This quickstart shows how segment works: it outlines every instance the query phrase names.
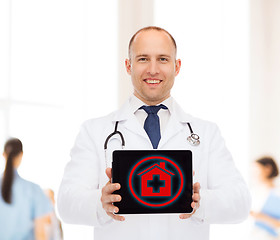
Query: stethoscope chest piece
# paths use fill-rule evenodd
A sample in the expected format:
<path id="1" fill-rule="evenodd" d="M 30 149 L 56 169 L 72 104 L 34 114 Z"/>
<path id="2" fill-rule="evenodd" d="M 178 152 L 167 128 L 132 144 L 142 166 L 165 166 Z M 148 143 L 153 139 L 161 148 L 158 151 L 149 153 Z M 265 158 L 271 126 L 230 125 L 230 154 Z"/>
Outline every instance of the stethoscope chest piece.
<path id="1" fill-rule="evenodd" d="M 192 145 L 194 146 L 198 146 L 200 143 L 199 136 L 197 134 L 191 133 L 191 135 L 187 137 L 188 142 Z"/>
<path id="2" fill-rule="evenodd" d="M 187 137 L 187 141 L 193 146 L 198 146 L 200 144 L 200 140 L 198 139 L 200 139 L 198 135 L 198 134 L 193 133 L 193 131 L 189 122 L 187 124 L 189 128 L 191 135 Z"/>

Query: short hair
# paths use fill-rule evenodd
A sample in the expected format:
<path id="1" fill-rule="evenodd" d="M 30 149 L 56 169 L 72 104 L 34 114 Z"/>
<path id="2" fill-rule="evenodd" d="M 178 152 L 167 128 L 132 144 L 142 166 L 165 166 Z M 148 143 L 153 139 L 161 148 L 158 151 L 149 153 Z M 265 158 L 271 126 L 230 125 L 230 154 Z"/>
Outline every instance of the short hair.
<path id="1" fill-rule="evenodd" d="M 139 33 L 143 31 L 147 31 L 152 30 L 161 31 L 165 32 L 169 36 L 173 43 L 175 48 L 175 56 L 177 52 L 177 45 L 175 40 L 171 34 L 166 30 L 162 28 L 155 26 L 150 26 L 142 28 L 135 33 L 131 38 L 129 42 L 128 53 L 130 58 L 131 47 L 133 42 L 135 38 Z"/>
<path id="2" fill-rule="evenodd" d="M 263 166 L 271 166 L 271 171 L 268 177 L 268 179 L 271 179 L 277 177 L 279 173 L 278 168 L 278 167 L 275 160 L 271 157 L 263 157 L 255 161 L 258 163 L 262 165 Z"/>

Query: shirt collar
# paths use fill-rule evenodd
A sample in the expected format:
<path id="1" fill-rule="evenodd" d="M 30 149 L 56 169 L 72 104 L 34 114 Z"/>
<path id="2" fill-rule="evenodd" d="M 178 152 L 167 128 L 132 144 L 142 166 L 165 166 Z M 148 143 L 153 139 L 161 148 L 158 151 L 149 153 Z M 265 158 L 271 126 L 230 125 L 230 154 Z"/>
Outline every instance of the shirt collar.
<path id="1" fill-rule="evenodd" d="M 113 114 L 112 119 L 113 122 L 126 120 L 132 117 L 135 117 L 134 113 L 143 105 L 145 105 L 145 103 L 143 102 L 135 96 L 131 95 L 130 97 L 120 109 Z M 178 104 L 173 97 L 169 97 L 169 98 L 162 102 L 162 104 L 166 105 L 168 108 L 170 115 L 171 116 L 172 116 L 179 121 L 183 123 L 187 123 L 188 122 L 192 123 L 193 119 L 194 118 L 190 115 L 185 113 L 181 107 Z"/>
<path id="2" fill-rule="evenodd" d="M 14 169 L 14 175 L 15 177 L 19 177 L 19 175 L 17 169 Z"/>
<path id="3" fill-rule="evenodd" d="M 148 105 L 143 102 L 143 101 L 138 98 L 133 94 L 129 100 L 130 106 L 133 113 L 136 113 L 134 112 L 138 111 L 141 106 L 146 105 Z M 170 113 L 172 112 L 173 104 L 173 99 L 174 98 L 170 97 L 166 99 L 162 102 L 157 105 L 161 104 L 165 105 L 168 109 Z"/>

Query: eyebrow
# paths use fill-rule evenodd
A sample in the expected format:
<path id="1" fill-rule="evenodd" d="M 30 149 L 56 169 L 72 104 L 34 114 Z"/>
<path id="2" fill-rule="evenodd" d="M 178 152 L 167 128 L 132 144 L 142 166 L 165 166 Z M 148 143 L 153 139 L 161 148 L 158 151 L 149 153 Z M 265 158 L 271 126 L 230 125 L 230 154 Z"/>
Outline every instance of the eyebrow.
<path id="1" fill-rule="evenodd" d="M 171 58 L 171 56 L 170 55 L 162 54 L 158 56 L 160 57 L 164 57 Z"/>
<path id="2" fill-rule="evenodd" d="M 148 55 L 146 54 L 138 54 L 140 55 L 136 55 L 135 58 L 144 57 L 148 57 Z"/>
<path id="3" fill-rule="evenodd" d="M 136 55 L 135 58 L 144 57 L 149 57 L 149 55 L 145 54 L 138 54 L 140 55 Z M 166 54 L 161 54 L 157 56 L 160 57 L 164 57 L 171 58 L 171 56 Z"/>

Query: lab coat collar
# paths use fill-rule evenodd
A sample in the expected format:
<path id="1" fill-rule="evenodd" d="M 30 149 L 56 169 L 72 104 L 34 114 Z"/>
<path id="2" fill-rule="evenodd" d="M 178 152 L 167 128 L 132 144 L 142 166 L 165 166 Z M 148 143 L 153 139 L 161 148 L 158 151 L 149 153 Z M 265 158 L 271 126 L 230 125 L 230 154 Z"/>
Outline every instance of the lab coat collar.
<path id="1" fill-rule="evenodd" d="M 183 110 L 176 101 L 172 98 L 173 104 L 172 102 L 172 107 L 170 110 L 170 114 L 171 112 L 170 118 L 165 130 L 162 135 L 161 139 L 159 143 L 158 149 L 164 148 L 164 145 L 168 143 L 170 139 L 181 131 L 182 131 L 188 122 L 191 123 L 193 122 L 193 117 L 190 115 L 184 112 Z"/>
<path id="2" fill-rule="evenodd" d="M 112 119 L 113 122 L 119 121 L 119 122 L 128 120 L 129 119 L 133 118 L 134 114 L 129 102 L 129 98 L 121 107 L 118 111 L 116 111 Z"/>
<path id="3" fill-rule="evenodd" d="M 159 143 L 158 149 L 162 148 L 166 144 L 167 144 L 170 139 L 183 129 L 188 122 L 192 123 L 193 119 L 191 115 L 185 113 L 182 109 L 172 97 L 172 107 L 170 110 L 171 115 L 168 123 L 165 130 Z M 128 130 L 144 138 L 150 143 L 148 136 L 143 127 L 139 122 L 134 114 L 128 99 L 125 103 L 120 109 L 120 110 L 116 112 L 112 120 L 114 124 L 118 120 L 121 124 L 123 121 L 123 126 Z M 152 149 L 152 144 L 151 147 Z"/>
<path id="4" fill-rule="evenodd" d="M 134 114 L 134 112 L 130 104 L 130 99 L 128 99 L 119 110 L 115 112 L 115 114 L 112 119 L 113 124 L 114 123 L 117 121 L 120 121 L 118 122 L 123 123 L 123 126 L 130 131 L 139 135 L 143 137 L 148 139 L 148 137 L 143 127 L 143 125 L 142 127 Z"/>
<path id="5" fill-rule="evenodd" d="M 178 120 L 178 121 L 182 123 L 186 123 L 188 122 L 192 123 L 193 119 L 194 118 L 190 115 L 184 112 L 183 110 L 175 100 L 175 99 L 171 97 L 172 103 L 172 108 L 170 108 L 171 117 Z M 131 119 L 136 119 L 134 114 L 133 111 L 134 111 L 129 104 L 131 96 L 123 105 L 118 111 L 116 111 L 114 116 L 113 117 L 112 121 L 114 122 L 119 121 L 123 121 Z"/>
<path id="6" fill-rule="evenodd" d="M 171 111 L 171 117 L 173 116 L 175 120 L 176 118 L 179 122 L 187 124 L 188 122 L 191 123 L 193 122 L 193 117 L 189 114 L 185 113 L 183 109 L 180 106 L 175 100 L 176 99 L 172 98 L 173 104 L 173 106 L 170 111 Z"/>

